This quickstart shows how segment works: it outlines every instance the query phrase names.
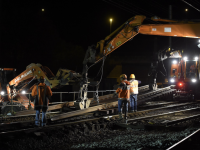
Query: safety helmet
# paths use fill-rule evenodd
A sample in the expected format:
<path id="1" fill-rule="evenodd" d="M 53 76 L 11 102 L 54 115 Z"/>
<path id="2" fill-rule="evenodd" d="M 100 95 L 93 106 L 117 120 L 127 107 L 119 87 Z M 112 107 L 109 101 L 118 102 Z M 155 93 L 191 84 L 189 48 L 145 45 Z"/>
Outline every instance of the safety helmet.
<path id="1" fill-rule="evenodd" d="M 126 74 L 122 74 L 121 76 L 120 74 L 120 78 L 127 79 L 127 78 Z"/>
<path id="2" fill-rule="evenodd" d="M 45 79 L 44 76 L 39 76 L 41 77 L 37 80 L 40 82 L 44 82 Z"/>
<path id="3" fill-rule="evenodd" d="M 135 78 L 135 76 L 136 75 L 132 74 L 131 73 L 130 78 Z"/>

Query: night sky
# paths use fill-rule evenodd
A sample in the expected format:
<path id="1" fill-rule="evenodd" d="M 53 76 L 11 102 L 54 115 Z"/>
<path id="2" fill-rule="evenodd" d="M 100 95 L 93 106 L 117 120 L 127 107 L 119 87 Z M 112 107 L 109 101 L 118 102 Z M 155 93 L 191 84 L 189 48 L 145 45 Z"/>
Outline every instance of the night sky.
<path id="1" fill-rule="evenodd" d="M 33 0 L 35 1 L 25 0 L 1 0 L 1 31 L 0 38 L 1 60 L 0 58 L 1 67 L 14 67 L 18 69 L 17 74 L 24 70 L 31 63 L 39 63 L 50 68 L 53 72 L 55 74 L 60 67 L 74 70 L 80 72 L 82 69 L 82 63 L 87 47 L 94 44 L 103 39 L 110 34 L 110 24 L 109 19 L 113 18 L 111 29 L 113 31 L 121 25 L 127 20 L 135 15 L 144 15 L 148 18 L 156 15 L 162 18 L 169 18 L 169 5 L 172 5 L 172 18 L 177 20 L 196 19 L 200 19 L 200 12 L 191 7 L 180 0 L 165 1 L 157 0 L 72 0 L 62 0 L 56 1 L 46 0 Z M 153 53 L 154 49 L 159 50 L 164 49 L 169 47 L 168 38 L 164 37 L 144 35 L 137 35 L 132 41 L 128 42 L 111 54 L 111 56 L 105 61 L 109 61 L 113 56 L 127 55 L 148 55 Z M 187 51 L 191 51 L 196 53 L 199 51 L 197 39 L 189 39 L 173 37 L 172 40 L 172 48 Z M 196 0 L 185 0 L 197 8 L 200 9 L 200 1 Z M 148 19 L 143 23 L 148 24 L 158 24 Z M 158 41 L 155 48 L 155 38 Z M 42 7 L 46 11 L 42 12 Z M 187 7 L 188 12 L 184 12 Z"/>

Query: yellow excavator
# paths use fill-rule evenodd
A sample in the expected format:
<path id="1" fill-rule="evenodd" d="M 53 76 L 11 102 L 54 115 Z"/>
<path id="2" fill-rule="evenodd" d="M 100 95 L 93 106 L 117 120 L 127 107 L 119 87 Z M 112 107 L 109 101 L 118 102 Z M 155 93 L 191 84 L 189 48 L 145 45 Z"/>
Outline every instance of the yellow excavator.
<path id="1" fill-rule="evenodd" d="M 4 104 L 1 111 L 3 114 L 7 113 L 9 109 L 5 107 L 10 107 L 4 103 L 7 103 L 14 102 L 14 104 L 20 106 L 18 107 L 12 107 L 18 111 L 23 109 L 27 109 L 30 107 L 34 107 L 34 103 L 29 101 L 28 97 L 22 92 L 24 92 L 29 93 L 32 89 L 34 85 L 38 83 L 38 80 L 40 76 L 44 76 L 45 78 L 45 84 L 51 87 L 51 89 L 56 89 L 74 82 L 81 77 L 81 75 L 71 70 L 63 69 L 59 69 L 56 75 L 53 74 L 49 68 L 40 64 L 31 63 L 31 64 L 27 66 L 25 71 L 24 71 L 13 79 L 7 85 L 7 98 L 3 100 Z"/>

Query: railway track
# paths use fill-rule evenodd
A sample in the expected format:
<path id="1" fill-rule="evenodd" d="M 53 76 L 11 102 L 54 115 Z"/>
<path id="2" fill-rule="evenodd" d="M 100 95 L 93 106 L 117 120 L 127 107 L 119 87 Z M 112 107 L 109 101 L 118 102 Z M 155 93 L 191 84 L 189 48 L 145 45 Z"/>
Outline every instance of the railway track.
<path id="1" fill-rule="evenodd" d="M 100 117 L 110 115 L 114 116 L 111 118 L 117 117 L 117 115 L 113 115 L 117 113 L 116 108 L 106 106 L 110 103 L 104 103 L 110 101 L 114 100 L 109 96 L 111 95 L 100 96 L 100 104 L 97 106 L 90 107 L 88 111 L 86 110 L 71 111 L 64 114 L 65 117 L 62 117 L 65 119 L 53 119 L 64 115 L 62 114 L 56 115 L 52 117 L 50 115 L 51 124 L 58 124 L 64 122 L 74 122 L 76 125 L 76 121 L 83 120 L 83 122 L 86 120 L 91 119 L 98 120 L 97 118 L 102 119 Z M 174 90 L 169 87 L 164 88 L 149 92 L 147 86 L 142 86 L 144 87 L 140 87 L 140 93 L 143 93 L 138 96 L 138 102 L 141 101 L 140 106 L 145 101 L 146 101 L 162 97 L 163 98 L 169 97 L 172 93 L 173 95 Z M 33 126 L 34 122 L 34 115 L 27 115 L 29 116 L 28 117 L 32 116 L 32 121 L 28 121 L 12 122 L 12 119 L 18 119 L 22 117 L 27 117 L 28 116 L 19 115 L 20 116 L 16 116 L 7 118 L 6 117 L 7 123 L 2 123 L 1 126 L 0 124 L 2 133 L 6 133 L 2 130 L 16 130 L 16 127 L 20 129 L 26 127 L 24 126 L 29 127 Z M 165 109 L 161 107 L 162 108 L 150 109 L 135 113 L 134 116 L 140 115 L 144 115 L 149 112 L 161 109 Z M 190 103 L 186 103 L 184 104 L 178 104 L 172 107 L 177 107 L 187 105 Z M 96 119 L 95 117 L 94 119 L 94 113 L 98 114 Z M 110 102 L 117 104 L 117 103 L 116 99 L 114 102 Z M 170 108 L 172 106 L 168 107 L 166 108 Z M 94 102 L 90 103 L 94 104 Z M 171 102 L 169 103 L 173 103 L 175 102 Z M 67 113 L 67 118 L 66 116 Z M 28 130 L 30 129 L 25 129 Z"/>
<path id="2" fill-rule="evenodd" d="M 34 122 L 35 121 L 28 121 L 18 122 L 8 123 L 10 124 L 2 123 L 0 126 L 0 135 L 8 135 L 21 132 L 27 132 L 44 131 L 44 129 L 49 130 L 53 129 L 54 128 L 60 128 L 64 127 L 69 129 L 69 131 L 76 132 L 76 130 L 80 130 L 84 132 L 84 133 L 88 133 L 90 131 L 98 130 L 102 128 L 110 127 L 118 123 L 120 123 L 124 124 L 122 120 L 118 120 L 118 115 L 106 115 L 106 116 L 86 118 L 86 119 L 82 118 L 79 116 L 75 118 L 70 118 L 68 119 L 51 122 L 50 121 L 48 126 L 44 127 L 33 128 Z M 180 113 L 192 111 L 196 110 L 198 113 L 199 109 L 199 104 L 194 102 L 190 102 L 192 103 L 186 103 L 163 107 L 139 111 L 135 113 L 128 113 L 128 119 L 127 121 L 130 126 L 128 127 L 130 127 L 134 124 L 131 122 L 141 121 L 141 120 L 145 121 L 153 118 L 157 118 L 165 116 L 171 116 L 175 114 Z M 193 108 L 182 110 L 177 111 L 177 110 L 166 113 L 170 109 L 174 109 L 179 107 L 183 107 L 179 109 L 183 109 L 186 105 L 188 108 L 191 104 Z M 195 116 L 194 115 L 184 120 L 183 121 L 187 120 L 199 118 L 200 111 L 199 114 Z M 163 121 L 163 119 L 161 119 L 163 123 L 162 126 L 163 125 L 167 126 L 172 125 L 172 121 L 164 122 Z M 176 123 L 177 123 L 182 121 L 181 119 L 179 121 L 175 119 Z M 156 113 L 157 113 L 162 110 L 163 113 L 155 114 Z M 154 112 L 154 115 L 150 113 Z M 148 114 L 151 114 L 151 115 L 148 116 Z M 92 114 L 87 114 L 90 115 Z"/>
<path id="3" fill-rule="evenodd" d="M 97 102 L 90 98 L 91 104 L 89 108 L 88 109 L 80 110 L 75 110 L 74 103 L 73 101 L 69 102 L 65 102 L 58 104 L 49 106 L 48 111 L 58 110 L 59 109 L 63 108 L 63 111 L 68 111 L 69 113 L 73 111 L 75 117 L 78 112 L 80 113 L 80 115 L 84 114 L 88 112 L 100 111 L 105 114 L 105 110 L 110 108 L 110 109 L 116 108 L 118 104 L 118 102 L 116 98 L 112 98 L 112 94 L 107 94 L 109 95 L 100 96 L 99 99 L 100 102 L 98 106 L 97 107 Z M 142 105 L 146 102 L 155 100 L 161 98 L 165 100 L 168 98 L 172 97 L 171 96 L 175 91 L 175 89 L 171 89 L 171 87 L 170 86 L 165 88 L 159 89 L 155 91 L 149 91 L 148 85 L 140 87 L 139 86 L 139 90 L 140 94 L 138 96 L 138 106 Z M 15 116 L 12 116 L 0 117 L 0 121 L 10 120 L 11 121 L 12 119 L 15 120 L 18 118 L 25 118 L 31 116 L 32 116 L 35 114 L 35 110 L 24 110 L 26 111 L 22 111 L 16 112 Z M 67 113 L 61 113 L 63 114 L 59 114 L 56 118 L 52 118 L 55 120 L 59 120 L 61 118 L 68 118 Z M 70 116 L 73 116 L 71 113 Z M 112 112 L 111 110 L 109 111 Z"/>
<path id="4" fill-rule="evenodd" d="M 98 137 L 94 136 L 103 132 L 117 136 L 118 135 L 114 135 L 123 131 L 118 131 L 119 124 L 123 124 L 123 120 L 118 120 L 118 115 L 108 115 L 94 118 L 90 118 L 84 119 L 80 117 L 78 121 L 78 116 L 72 118 L 68 118 L 64 120 L 59 120 L 49 123 L 49 125 L 45 127 L 33 128 L 31 125 L 25 126 L 25 122 L 17 126 L 20 128 L 13 128 L 11 129 L 7 128 L 0 132 L 0 137 L 4 138 L 0 140 L 8 141 L 6 140 L 15 139 L 15 145 L 20 140 L 16 141 L 16 137 L 22 138 L 22 135 L 26 137 L 26 134 L 28 137 L 33 136 L 37 139 L 42 139 L 51 138 L 48 136 L 55 136 L 54 138 L 58 136 L 62 142 L 64 137 L 65 143 L 71 141 L 77 141 L 85 142 L 92 138 L 95 139 L 91 141 L 105 139 L 109 136 Z M 173 124 L 165 124 L 162 118 L 166 116 L 168 118 L 175 116 L 186 114 L 185 116 L 190 117 L 193 115 L 199 113 L 199 102 L 192 102 L 188 103 L 175 104 L 159 108 L 150 109 L 136 112 L 136 113 L 128 113 L 128 119 L 133 127 L 132 129 L 137 129 L 137 125 L 141 127 L 143 125 L 145 130 L 147 125 L 154 126 L 154 128 L 158 128 L 158 125 L 163 127 L 167 127 L 168 130 L 170 126 L 178 127 L 181 123 L 185 124 L 187 121 L 191 121 L 191 119 L 186 120 L 186 117 L 181 116 L 184 121 L 177 122 Z M 132 133 L 137 132 L 137 134 L 145 134 L 145 132 L 141 130 L 141 131 L 127 130 L 127 135 Z M 152 124 L 148 123 L 154 118 L 157 120 L 162 119 L 163 125 L 159 122 Z M 199 116 L 195 116 L 197 117 L 192 120 L 197 119 L 194 121 L 199 121 Z M 71 143 L 69 147 L 78 145 Z M 159 114 L 155 115 L 155 113 L 161 112 L 161 110 L 163 114 Z M 135 122 L 139 122 L 139 125 L 135 124 Z M 133 119 L 137 119 L 138 121 L 133 121 Z M 147 115 L 151 114 L 151 118 Z M 170 112 L 167 115 L 166 112 Z M 4 129 L 0 126 L 0 129 Z M 34 143 L 39 140 L 32 142 Z M 34 124 L 34 122 L 31 123 Z M 191 124 L 191 122 L 188 123 Z"/>
<path id="5" fill-rule="evenodd" d="M 54 120 L 55 115 L 49 118 L 48 126 L 44 127 L 33 128 L 34 120 L 30 121 L 15 122 L 3 123 L 0 126 L 0 135 L 3 137 L 14 137 L 12 136 L 36 132 L 50 132 L 55 129 L 62 130 L 64 129 L 69 135 L 74 135 L 80 132 L 84 134 L 89 134 L 92 132 L 97 131 L 101 129 L 112 128 L 124 124 L 124 121 L 118 119 L 118 115 L 116 115 L 115 107 L 109 108 L 105 108 L 103 109 L 95 109 L 95 111 L 86 112 L 83 114 L 79 114 L 82 110 L 67 112 L 67 114 L 72 113 L 72 115 L 62 119 L 58 119 Z M 150 126 L 154 126 L 154 128 L 161 127 L 167 127 L 176 125 L 185 122 L 193 120 L 198 120 L 200 116 L 199 107 L 198 102 L 181 103 L 171 102 L 164 102 L 157 105 L 152 106 L 155 107 L 164 105 L 166 107 L 160 107 L 151 109 L 145 109 L 145 106 L 140 108 L 145 110 L 140 111 L 133 113 L 128 113 L 128 118 L 126 126 L 130 128 L 136 128 L 142 124 L 144 129 Z M 163 98 L 166 100 L 174 92 L 169 88 L 164 89 L 154 92 L 150 92 L 146 91 L 139 95 L 139 100 L 150 99 L 159 100 L 161 96 Z M 194 113 L 185 116 L 178 119 L 169 119 L 169 118 L 178 114 L 182 114 L 185 113 L 186 115 L 189 111 Z M 101 100 L 102 103 L 107 102 L 106 100 L 110 100 L 106 94 Z M 26 116 L 15 116 L 8 119 L 15 118 L 25 117 Z M 96 116 L 94 116 L 94 112 L 99 114 Z M 78 112 L 77 115 L 73 113 Z M 28 115 L 29 117 L 35 115 Z M 100 107 L 98 106 L 92 106 L 95 107 Z"/>

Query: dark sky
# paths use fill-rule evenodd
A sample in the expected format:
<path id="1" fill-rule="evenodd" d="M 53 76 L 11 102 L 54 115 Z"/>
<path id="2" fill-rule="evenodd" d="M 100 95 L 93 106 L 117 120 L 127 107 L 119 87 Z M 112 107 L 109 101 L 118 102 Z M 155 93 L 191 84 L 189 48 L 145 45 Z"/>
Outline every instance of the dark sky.
<path id="1" fill-rule="evenodd" d="M 14 0 L 5 0 L 1 2 L 1 27 L 0 41 L 1 57 L 1 67 L 14 67 L 18 69 L 19 73 L 25 69 L 25 67 L 31 63 L 41 63 L 41 64 L 49 67 L 54 72 L 61 67 L 75 70 L 81 65 L 84 54 L 88 46 L 95 44 L 110 34 L 110 25 L 109 18 L 113 18 L 113 22 L 111 28 L 113 32 L 116 29 L 127 20 L 135 15 L 144 15 L 148 18 L 156 15 L 162 18 L 169 18 L 169 5 L 172 5 L 172 18 L 177 20 L 194 19 L 200 19 L 200 12 L 191 7 L 180 0 L 165 1 L 157 0 L 91 0 L 62 0 L 56 1 L 46 0 L 40 0 L 28 1 L 22 0 L 18 1 Z M 155 46 L 155 38 L 157 37 L 157 50 L 163 49 L 168 47 L 168 38 L 163 37 L 144 35 L 137 35 L 133 40 L 125 44 L 110 55 L 120 55 L 122 53 L 137 55 L 147 55 L 152 53 Z M 197 48 L 197 39 L 172 38 L 172 48 L 177 49 L 192 50 L 196 52 L 200 49 Z M 197 8 L 200 9 L 200 2 L 197 0 L 185 0 Z M 155 23 L 147 19 L 144 23 L 148 24 Z M 188 11 L 187 13 L 184 11 L 187 7 Z M 44 13 L 40 10 L 44 8 Z"/>

